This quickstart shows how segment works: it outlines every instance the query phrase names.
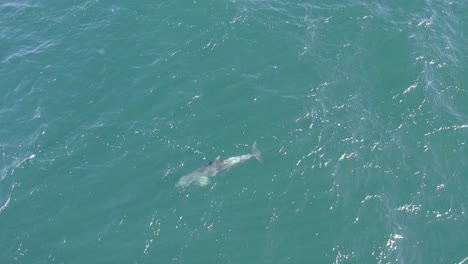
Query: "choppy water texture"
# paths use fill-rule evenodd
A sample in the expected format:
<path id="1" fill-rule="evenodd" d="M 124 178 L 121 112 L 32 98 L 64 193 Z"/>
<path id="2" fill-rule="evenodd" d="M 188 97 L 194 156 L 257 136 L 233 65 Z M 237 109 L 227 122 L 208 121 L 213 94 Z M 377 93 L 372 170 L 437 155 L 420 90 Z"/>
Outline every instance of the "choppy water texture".
<path id="1" fill-rule="evenodd" d="M 468 25 L 468 1 L 458 1 L 210 1 L 62 1 L 0 0 L 0 260 L 4 263 L 468 263 L 467 209 L 468 193 Z M 174 187 L 180 178 L 218 156 L 225 158 L 247 153 L 255 140 L 262 151 L 264 164 L 251 160 L 215 176 L 207 186 Z"/>

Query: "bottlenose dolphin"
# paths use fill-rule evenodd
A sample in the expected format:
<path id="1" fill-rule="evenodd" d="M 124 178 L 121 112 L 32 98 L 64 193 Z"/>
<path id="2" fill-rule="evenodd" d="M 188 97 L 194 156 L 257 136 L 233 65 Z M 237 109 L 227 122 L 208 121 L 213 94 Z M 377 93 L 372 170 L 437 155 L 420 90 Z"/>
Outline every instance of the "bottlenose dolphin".
<path id="1" fill-rule="evenodd" d="M 229 158 L 225 160 L 221 160 L 220 155 L 215 159 L 202 167 L 195 170 L 183 176 L 176 185 L 178 187 L 185 187 L 193 183 L 202 186 L 209 184 L 210 181 L 209 178 L 215 176 L 219 172 L 223 170 L 228 169 L 235 165 L 242 163 L 254 157 L 261 163 L 263 163 L 262 157 L 260 152 L 255 142 L 252 147 L 252 154 L 246 154 Z"/>

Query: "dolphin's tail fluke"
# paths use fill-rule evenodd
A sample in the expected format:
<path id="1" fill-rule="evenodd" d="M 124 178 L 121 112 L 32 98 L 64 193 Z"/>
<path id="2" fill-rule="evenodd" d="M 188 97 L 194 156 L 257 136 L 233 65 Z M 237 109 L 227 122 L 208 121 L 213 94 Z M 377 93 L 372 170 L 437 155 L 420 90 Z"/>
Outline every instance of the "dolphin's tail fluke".
<path id="1" fill-rule="evenodd" d="M 263 161 L 260 151 L 257 146 L 256 142 L 255 142 L 252 147 L 252 153 L 253 155 L 259 162 L 263 164 Z"/>

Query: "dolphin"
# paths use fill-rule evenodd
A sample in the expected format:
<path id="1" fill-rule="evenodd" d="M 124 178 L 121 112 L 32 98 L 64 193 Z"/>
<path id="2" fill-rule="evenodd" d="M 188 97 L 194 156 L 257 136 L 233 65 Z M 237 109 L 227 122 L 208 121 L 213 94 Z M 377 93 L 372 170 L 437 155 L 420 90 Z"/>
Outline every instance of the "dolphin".
<path id="1" fill-rule="evenodd" d="M 233 157 L 223 160 L 218 156 L 215 160 L 211 161 L 205 165 L 181 177 L 181 178 L 176 185 L 178 187 L 185 187 L 191 184 L 196 184 L 200 186 L 204 186 L 210 183 L 209 177 L 213 177 L 219 172 L 226 169 L 229 169 L 234 166 L 255 157 L 259 162 L 263 164 L 263 160 L 260 152 L 255 142 L 252 147 L 252 153 Z"/>

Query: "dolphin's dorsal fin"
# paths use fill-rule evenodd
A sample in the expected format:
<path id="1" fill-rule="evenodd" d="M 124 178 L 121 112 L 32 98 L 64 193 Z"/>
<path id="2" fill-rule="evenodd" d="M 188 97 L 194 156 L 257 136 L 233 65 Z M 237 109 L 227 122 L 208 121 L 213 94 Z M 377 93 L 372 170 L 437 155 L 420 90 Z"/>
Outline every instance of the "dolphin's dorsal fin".
<path id="1" fill-rule="evenodd" d="M 260 151 L 257 146 L 256 142 L 255 141 L 252 147 L 252 151 L 253 155 L 259 162 L 263 164 L 263 161 Z"/>
<path id="2" fill-rule="evenodd" d="M 220 156 L 217 156 L 215 160 L 218 161 L 222 160 L 221 159 Z"/>

